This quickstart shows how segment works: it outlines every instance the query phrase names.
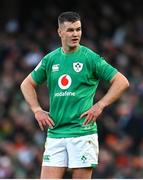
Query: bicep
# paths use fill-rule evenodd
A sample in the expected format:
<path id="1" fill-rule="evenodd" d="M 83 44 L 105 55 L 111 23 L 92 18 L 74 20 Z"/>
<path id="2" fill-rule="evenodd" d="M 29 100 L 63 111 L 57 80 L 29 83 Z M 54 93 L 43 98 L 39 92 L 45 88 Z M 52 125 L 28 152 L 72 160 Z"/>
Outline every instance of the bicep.
<path id="1" fill-rule="evenodd" d="M 37 85 L 37 84 L 32 77 L 30 73 L 23 81 L 21 85 L 22 86 L 26 85 L 30 85 L 34 87 L 38 86 Z"/>
<path id="2" fill-rule="evenodd" d="M 114 75 L 110 81 L 111 84 L 116 80 L 121 78 L 121 73 L 119 71 L 118 73 Z"/>
<path id="3" fill-rule="evenodd" d="M 32 86 L 36 87 L 37 85 L 36 81 L 33 79 L 31 74 L 29 74 L 27 78 L 28 78 L 29 82 L 33 85 Z"/>
<path id="4" fill-rule="evenodd" d="M 119 83 L 120 82 L 124 84 L 124 83 L 129 84 L 128 80 L 127 79 L 122 73 L 118 72 L 118 73 L 114 75 L 112 79 L 110 81 L 111 84 L 116 81 L 117 82 Z"/>

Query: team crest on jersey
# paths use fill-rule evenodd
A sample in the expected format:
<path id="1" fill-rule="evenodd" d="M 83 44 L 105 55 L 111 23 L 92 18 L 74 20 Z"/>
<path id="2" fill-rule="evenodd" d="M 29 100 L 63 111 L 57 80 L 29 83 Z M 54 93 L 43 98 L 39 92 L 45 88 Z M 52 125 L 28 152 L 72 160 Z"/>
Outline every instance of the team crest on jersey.
<path id="1" fill-rule="evenodd" d="M 83 64 L 79 62 L 75 62 L 74 64 L 73 62 L 73 67 L 74 71 L 79 72 L 82 70 L 83 66 Z"/>

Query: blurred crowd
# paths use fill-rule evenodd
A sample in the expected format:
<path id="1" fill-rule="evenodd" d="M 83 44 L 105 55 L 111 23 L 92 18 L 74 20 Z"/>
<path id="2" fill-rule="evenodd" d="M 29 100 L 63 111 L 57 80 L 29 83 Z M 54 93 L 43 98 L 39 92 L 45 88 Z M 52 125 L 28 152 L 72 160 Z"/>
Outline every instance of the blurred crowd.
<path id="1" fill-rule="evenodd" d="M 101 55 L 127 77 L 130 83 L 130 87 L 118 101 L 106 109 L 102 115 L 97 121 L 98 127 L 100 148 L 99 163 L 98 167 L 94 171 L 93 178 L 113 178 L 117 179 L 126 178 L 143 178 L 143 15 L 141 7 L 136 1 L 132 1 L 126 0 L 121 3 L 100 0 L 102 1 L 73 1 L 70 6 L 65 6 L 65 1 L 56 0 L 56 3 L 49 1 L 45 2 L 43 9 L 33 8 L 29 17 L 25 18 L 16 17 L 7 19 L 0 30 L 0 178 L 39 178 L 42 155 L 44 148 L 44 143 L 46 135 L 46 129 L 43 133 L 38 126 L 33 114 L 30 110 L 23 97 L 20 90 L 20 85 L 23 79 L 29 74 L 44 55 L 49 52 L 60 46 L 60 40 L 57 34 L 57 17 L 63 11 L 73 10 L 78 12 L 82 16 L 83 34 L 81 44 L 85 45 Z M 48 90 L 44 84 L 41 88 L 37 88 L 39 100 L 45 110 L 49 110 Z M 101 83 L 96 95 L 95 101 L 101 98 L 107 90 L 109 85 L 105 83 Z M 66 178 L 70 177 L 70 169 L 64 177 Z"/>

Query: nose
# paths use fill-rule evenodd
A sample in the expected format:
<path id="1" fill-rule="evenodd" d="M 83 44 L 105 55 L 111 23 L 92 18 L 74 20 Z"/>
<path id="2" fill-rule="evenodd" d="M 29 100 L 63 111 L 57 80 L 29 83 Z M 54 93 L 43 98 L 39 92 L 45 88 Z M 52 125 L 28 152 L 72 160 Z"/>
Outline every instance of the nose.
<path id="1" fill-rule="evenodd" d="M 73 36 L 77 36 L 78 33 L 75 29 L 73 32 Z"/>

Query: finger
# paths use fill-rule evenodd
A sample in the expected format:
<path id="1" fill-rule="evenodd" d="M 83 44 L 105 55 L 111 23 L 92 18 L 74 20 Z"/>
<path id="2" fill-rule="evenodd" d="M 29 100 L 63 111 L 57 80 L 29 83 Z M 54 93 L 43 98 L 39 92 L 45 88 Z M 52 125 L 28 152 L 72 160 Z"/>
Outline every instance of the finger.
<path id="1" fill-rule="evenodd" d="M 47 119 L 45 120 L 47 125 L 51 128 L 53 128 L 53 126 L 49 119 Z"/>
<path id="2" fill-rule="evenodd" d="M 88 111 L 84 112 L 83 114 L 81 114 L 80 118 L 81 118 L 88 114 Z"/>
<path id="3" fill-rule="evenodd" d="M 50 117 L 49 117 L 45 119 L 46 123 L 47 124 L 51 127 L 53 127 L 55 125 L 53 121 Z"/>
<path id="4" fill-rule="evenodd" d="M 38 123 L 40 127 L 41 130 L 44 131 L 44 128 L 41 122 L 38 121 Z"/>
<path id="5" fill-rule="evenodd" d="M 94 116 L 93 119 L 95 122 L 97 118 L 97 116 Z"/>
<path id="6" fill-rule="evenodd" d="M 52 126 L 53 125 L 54 127 L 55 124 L 53 120 L 49 117 L 48 118 Z"/>
<path id="7" fill-rule="evenodd" d="M 43 119 L 44 120 L 40 121 L 44 127 L 45 126 L 47 125 L 47 124 L 45 120 Z"/>
<path id="8" fill-rule="evenodd" d="M 85 123 L 84 125 L 86 125 L 92 122 L 92 118 L 89 118 Z"/>
<path id="9" fill-rule="evenodd" d="M 84 125 L 88 124 L 91 120 L 92 119 L 92 115 L 88 114 L 88 115 L 83 123 L 83 125 Z"/>
<path id="10" fill-rule="evenodd" d="M 50 123 L 53 127 L 55 125 L 54 121 L 50 118 L 49 113 L 50 112 L 46 112 L 47 116 L 46 115 L 46 120 L 48 116 L 48 121 L 50 121 Z"/>

